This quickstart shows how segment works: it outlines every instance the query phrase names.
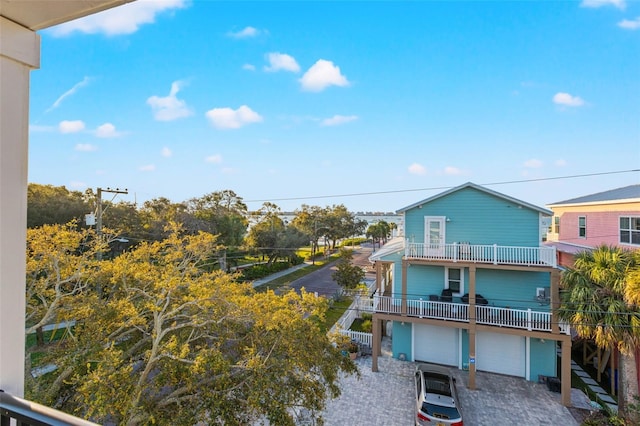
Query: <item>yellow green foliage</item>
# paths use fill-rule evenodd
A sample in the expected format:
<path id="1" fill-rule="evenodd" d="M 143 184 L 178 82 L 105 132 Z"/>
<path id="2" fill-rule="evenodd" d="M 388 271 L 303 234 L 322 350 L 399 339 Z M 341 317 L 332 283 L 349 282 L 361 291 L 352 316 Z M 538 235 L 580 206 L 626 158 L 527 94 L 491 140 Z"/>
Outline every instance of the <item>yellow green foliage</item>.
<path id="1" fill-rule="evenodd" d="M 259 419 L 267 419 L 271 424 L 292 425 L 296 409 L 304 408 L 316 414 L 323 409 L 326 399 L 339 395 L 337 380 L 341 372 L 355 373 L 354 364 L 344 358 L 318 326 L 317 318 L 322 318 L 328 306 L 326 300 L 305 292 L 277 295 L 271 291 L 256 293 L 250 285 L 236 282 L 233 276 L 220 271 L 210 272 L 199 267 L 217 247 L 216 238 L 210 234 L 184 235 L 175 226 L 168 238 L 159 242 L 139 244 L 136 248 L 113 259 L 99 262 L 86 258 L 86 263 L 76 267 L 81 278 L 99 280 L 101 295 L 88 287 L 73 295 L 73 303 L 67 304 L 67 317 L 77 321 L 70 337 L 61 344 L 50 347 L 50 357 L 59 368 L 53 373 L 32 384 L 30 397 L 101 423 L 175 425 L 178 418 L 180 424 L 250 424 Z"/>

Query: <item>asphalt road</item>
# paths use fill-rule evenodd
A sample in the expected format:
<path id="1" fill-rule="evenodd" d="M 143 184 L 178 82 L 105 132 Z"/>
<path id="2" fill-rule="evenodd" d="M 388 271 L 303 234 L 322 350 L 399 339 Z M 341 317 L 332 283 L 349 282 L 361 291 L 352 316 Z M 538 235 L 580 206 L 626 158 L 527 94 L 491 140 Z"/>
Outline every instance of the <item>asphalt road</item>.
<path id="1" fill-rule="evenodd" d="M 340 287 L 331 276 L 336 269 L 335 261 L 323 267 L 290 283 L 289 287 L 298 291 L 302 288 L 309 292 L 317 292 L 320 296 L 330 297 L 337 293 Z M 376 277 L 372 270 L 371 265 L 368 259 L 372 252 L 371 244 L 356 247 L 353 258 L 353 264 L 366 268 L 366 279 L 372 279 Z"/>

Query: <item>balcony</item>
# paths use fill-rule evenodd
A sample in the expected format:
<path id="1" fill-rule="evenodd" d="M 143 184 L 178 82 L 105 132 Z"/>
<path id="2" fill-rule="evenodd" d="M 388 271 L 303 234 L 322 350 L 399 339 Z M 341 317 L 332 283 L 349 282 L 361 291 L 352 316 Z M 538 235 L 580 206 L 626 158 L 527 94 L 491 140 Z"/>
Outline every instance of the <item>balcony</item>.
<path id="1" fill-rule="evenodd" d="M 405 259 L 441 260 L 439 261 L 464 262 L 525 266 L 538 266 L 557 267 L 556 252 L 555 247 L 526 247 L 491 245 L 474 245 L 467 243 L 437 244 L 414 243 L 408 242 L 405 246 Z"/>
<path id="2" fill-rule="evenodd" d="M 4 426 L 12 424 L 11 419 L 15 420 L 15 424 L 20 425 L 45 426 L 98 426 L 97 424 L 33 402 L 13 396 L 0 390 L 0 425 Z"/>
<path id="3" fill-rule="evenodd" d="M 552 332 L 552 317 L 550 312 L 537 311 L 530 309 L 515 309 L 503 307 L 485 306 L 475 306 L 475 318 L 476 324 L 481 324 L 500 327 L 507 327 L 532 331 Z M 406 315 L 411 317 L 435 319 L 468 323 L 471 317 L 471 312 L 469 304 L 435 301 L 408 299 L 406 303 Z M 371 307 L 373 312 L 402 315 L 402 297 L 374 296 Z M 560 328 L 562 334 L 569 334 L 569 327 L 561 323 Z"/>

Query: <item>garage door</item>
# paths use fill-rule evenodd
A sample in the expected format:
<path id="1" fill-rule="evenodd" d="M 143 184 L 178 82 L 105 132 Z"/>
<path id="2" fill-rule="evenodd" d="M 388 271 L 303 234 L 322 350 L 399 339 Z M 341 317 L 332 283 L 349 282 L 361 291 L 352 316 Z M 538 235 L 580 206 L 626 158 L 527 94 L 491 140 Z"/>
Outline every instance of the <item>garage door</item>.
<path id="1" fill-rule="evenodd" d="M 525 338 L 521 336 L 516 336 L 507 334 L 484 332 L 478 332 L 476 336 L 476 366 L 477 370 L 492 372 L 521 377 L 525 377 L 526 373 L 526 355 Z"/>
<path id="2" fill-rule="evenodd" d="M 458 366 L 458 329 L 449 327 L 440 327 L 428 325 L 413 324 L 414 361 L 420 361 L 454 366 Z"/>

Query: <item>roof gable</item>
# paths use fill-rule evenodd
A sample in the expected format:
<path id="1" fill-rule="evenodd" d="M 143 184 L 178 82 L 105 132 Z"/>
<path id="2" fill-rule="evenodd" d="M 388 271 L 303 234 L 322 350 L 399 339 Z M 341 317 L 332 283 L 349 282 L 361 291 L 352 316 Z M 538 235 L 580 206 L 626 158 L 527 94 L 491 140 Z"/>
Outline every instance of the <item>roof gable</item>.
<path id="1" fill-rule="evenodd" d="M 465 183 L 465 184 L 455 187 L 443 192 L 398 210 L 397 213 L 403 213 L 414 208 L 444 197 L 455 192 L 468 188 L 472 188 L 476 190 L 493 196 L 522 206 L 529 209 L 536 211 L 545 215 L 551 216 L 553 212 L 549 210 L 509 196 L 470 182 Z"/>

